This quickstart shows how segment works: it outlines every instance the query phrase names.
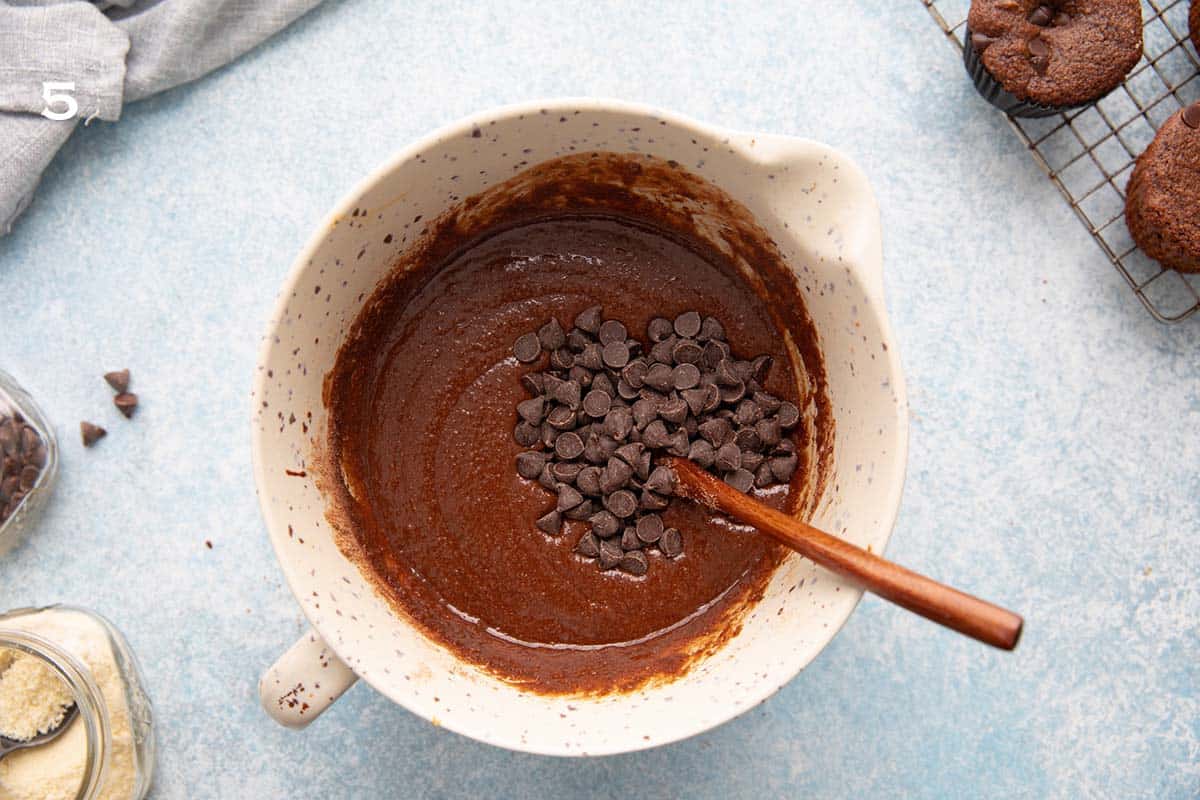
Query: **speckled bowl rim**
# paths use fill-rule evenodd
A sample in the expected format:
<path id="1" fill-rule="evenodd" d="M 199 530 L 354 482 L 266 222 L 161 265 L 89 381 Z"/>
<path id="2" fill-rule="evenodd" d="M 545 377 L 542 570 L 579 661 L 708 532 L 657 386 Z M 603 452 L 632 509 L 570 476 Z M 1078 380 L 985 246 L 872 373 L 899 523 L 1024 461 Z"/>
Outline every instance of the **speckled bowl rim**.
<path id="1" fill-rule="evenodd" d="M 429 151 L 446 139 L 465 136 L 496 121 L 526 115 L 581 111 L 621 113 L 654 119 L 715 139 L 727 138 L 729 144 L 758 135 L 707 123 L 650 105 L 611 99 L 584 97 L 556 97 L 502 105 L 466 116 L 430 132 L 397 151 L 344 193 L 314 229 L 304 246 L 293 260 L 275 301 L 269 324 L 269 332 L 286 316 L 288 303 L 325 240 L 329 229 L 349 215 L 369 190 L 409 160 Z M 824 640 L 807 659 L 798 658 L 790 673 L 777 683 L 769 681 L 702 725 L 646 742 L 631 737 L 628 747 L 596 748 L 583 753 L 563 748 L 538 747 L 459 726 L 453 717 L 439 718 L 437 725 L 472 739 L 509 750 L 544 755 L 568 757 L 613 755 L 655 748 L 686 739 L 714 729 L 771 698 L 818 657 L 843 628 L 863 598 L 864 589 L 851 584 L 846 588 L 853 598 L 840 618 L 827 623 Z M 897 472 L 886 498 L 879 552 L 884 552 L 894 532 L 906 480 L 909 438 L 907 389 L 884 299 L 882 276 L 882 252 L 879 248 L 877 274 L 855 275 L 871 294 L 869 309 L 883 342 L 890 344 L 882 354 L 894 386 L 895 438 L 890 443 Z M 290 591 L 298 601 L 301 595 L 296 567 L 286 555 L 286 535 L 272 527 L 268 505 L 263 498 L 263 487 L 270 484 L 262 458 L 263 431 L 255 422 L 257 398 L 266 394 L 268 378 L 264 370 L 256 370 L 251 403 L 252 461 L 256 492 L 269 538 Z M 378 685 L 373 675 L 359 676 L 381 695 L 430 722 L 432 715 L 410 698 Z M 856 162 L 828 145 L 801 137 L 785 137 L 826 152 L 862 178 L 864 185 L 870 186 Z M 260 345 L 257 364 L 267 364 L 274 343 L 268 334 Z M 878 205 L 872 190 L 866 189 L 877 230 L 881 227 Z M 312 627 L 324 636 L 305 603 L 297 602 Z M 752 155 L 738 144 L 740 155 L 753 162 Z M 337 653 L 336 641 L 326 637 L 326 643 Z"/>

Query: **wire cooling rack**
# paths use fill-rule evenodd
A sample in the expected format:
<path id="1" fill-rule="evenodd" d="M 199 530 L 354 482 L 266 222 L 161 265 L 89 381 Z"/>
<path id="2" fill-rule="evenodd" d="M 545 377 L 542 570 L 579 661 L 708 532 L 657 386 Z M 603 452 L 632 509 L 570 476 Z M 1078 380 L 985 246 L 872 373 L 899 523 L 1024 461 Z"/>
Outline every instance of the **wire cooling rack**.
<path id="1" fill-rule="evenodd" d="M 1015 131 L 1147 310 L 1161 323 L 1179 322 L 1200 310 L 1200 277 L 1166 270 L 1135 247 L 1124 220 L 1125 188 L 1137 156 L 1147 147 L 1159 125 L 1181 108 L 1200 99 L 1200 59 L 1188 40 L 1188 0 L 1141 0 L 1144 23 L 1144 55 L 1122 86 L 1091 106 L 1044 118 L 1007 118 Z M 963 47 L 969 0 L 921 0 L 929 12 L 960 51 Z"/>

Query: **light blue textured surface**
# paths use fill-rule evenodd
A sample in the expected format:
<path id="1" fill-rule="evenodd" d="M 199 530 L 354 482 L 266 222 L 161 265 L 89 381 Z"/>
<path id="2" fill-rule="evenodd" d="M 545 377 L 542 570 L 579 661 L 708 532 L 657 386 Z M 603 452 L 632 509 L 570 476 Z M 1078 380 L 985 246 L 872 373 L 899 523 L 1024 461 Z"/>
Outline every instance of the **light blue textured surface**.
<path id="1" fill-rule="evenodd" d="M 204 81 L 129 108 L 121 123 L 80 129 L 48 173 L 33 206 L 0 248 L 0 364 L 33 391 L 57 425 L 63 450 L 61 483 L 50 509 L 24 546 L 0 561 L 0 607 L 70 601 L 105 612 L 126 632 L 143 662 L 159 716 L 158 798 L 363 797 L 1195 797 L 1200 790 L 1200 320 L 1165 328 L 1151 320 L 998 116 L 975 95 L 954 55 L 916 0 L 770 4 L 535 4 L 438 3 L 435 9 L 380 0 L 355 0 L 325 6 L 261 49 Z M 815 137 L 848 152 L 873 180 L 883 212 L 887 295 L 911 393 L 912 421 L 908 487 L 888 556 L 1025 612 L 1028 630 L 1017 654 L 998 654 L 868 598 L 825 653 L 777 696 L 734 722 L 684 743 L 630 756 L 581 761 L 507 754 L 433 727 L 359 686 L 304 733 L 280 730 L 256 707 L 257 676 L 305 627 L 282 581 L 258 516 L 249 463 L 248 391 L 258 342 L 288 264 L 320 217 L 351 184 L 409 140 L 461 115 L 503 102 L 566 94 L 614 96 L 660 105 L 719 125 Z M 119 418 L 99 373 L 128 365 L 144 403 L 132 423 Z M 80 447 L 76 423 L 86 417 L 111 430 L 92 452 Z"/>

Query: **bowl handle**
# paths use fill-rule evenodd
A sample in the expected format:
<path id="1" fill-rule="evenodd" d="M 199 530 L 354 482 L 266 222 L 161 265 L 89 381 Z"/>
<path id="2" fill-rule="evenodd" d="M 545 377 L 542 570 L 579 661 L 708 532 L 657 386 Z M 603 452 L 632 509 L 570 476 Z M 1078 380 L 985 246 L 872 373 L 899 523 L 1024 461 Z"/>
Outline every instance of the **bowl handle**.
<path id="1" fill-rule="evenodd" d="M 358 677 L 334 652 L 316 632 L 311 629 L 265 672 L 259 683 L 259 701 L 269 716 L 283 726 L 295 729 L 304 728 L 323 712 L 357 681 Z"/>
<path id="2" fill-rule="evenodd" d="M 815 255 L 846 264 L 875 300 L 883 301 L 882 231 L 879 207 L 866 175 L 849 157 L 826 145 L 799 137 L 754 133 L 731 136 L 759 171 L 761 193 L 771 215 L 791 222 L 793 229 L 807 227 L 812 233 L 807 237 Z"/>

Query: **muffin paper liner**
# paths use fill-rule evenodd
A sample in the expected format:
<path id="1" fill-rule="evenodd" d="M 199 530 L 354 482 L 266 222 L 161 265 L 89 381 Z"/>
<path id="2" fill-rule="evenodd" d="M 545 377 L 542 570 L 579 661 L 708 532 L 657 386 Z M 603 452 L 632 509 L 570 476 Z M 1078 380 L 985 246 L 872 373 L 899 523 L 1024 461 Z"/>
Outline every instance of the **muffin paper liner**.
<path id="1" fill-rule="evenodd" d="M 962 49 L 964 65 L 980 95 L 990 103 L 1010 116 L 1032 118 L 1052 116 L 1076 108 L 1080 108 L 1092 103 L 1071 106 L 1053 107 L 1022 100 L 1005 90 L 985 67 L 979 54 L 971 41 L 971 32 L 969 28 L 964 28 L 965 36 Z"/>

